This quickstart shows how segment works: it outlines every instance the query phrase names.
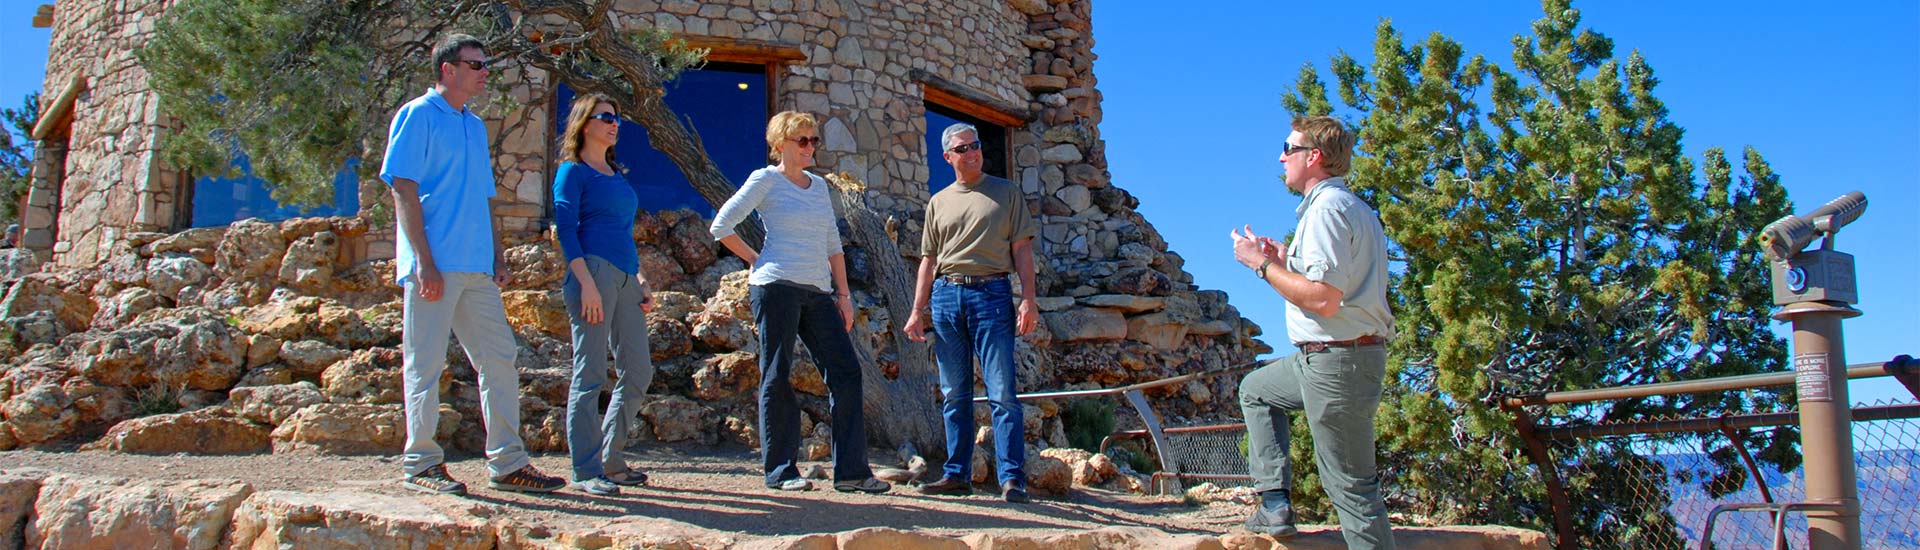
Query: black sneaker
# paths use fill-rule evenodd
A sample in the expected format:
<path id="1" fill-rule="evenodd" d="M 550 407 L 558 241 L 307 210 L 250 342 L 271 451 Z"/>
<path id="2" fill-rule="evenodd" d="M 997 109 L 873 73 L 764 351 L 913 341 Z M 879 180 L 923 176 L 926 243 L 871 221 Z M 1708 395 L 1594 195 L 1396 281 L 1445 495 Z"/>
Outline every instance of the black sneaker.
<path id="1" fill-rule="evenodd" d="M 1020 485 L 1011 481 L 1002 483 L 1002 495 L 1005 501 L 1011 503 L 1026 503 L 1031 501 L 1030 497 L 1027 491 Z"/>
<path id="2" fill-rule="evenodd" d="M 499 490 L 534 493 L 546 493 L 556 491 L 566 486 L 566 482 L 558 477 L 548 476 L 540 472 L 531 465 L 528 465 L 505 476 L 492 479 L 489 484 L 491 488 Z"/>
<path id="3" fill-rule="evenodd" d="M 1295 516 L 1288 497 L 1284 492 L 1264 492 L 1260 503 L 1256 505 L 1244 525 L 1249 531 L 1270 536 L 1277 539 L 1289 538 L 1298 533 L 1294 524 Z"/>
<path id="4" fill-rule="evenodd" d="M 450 477 L 443 464 L 436 464 L 418 474 L 406 477 L 403 481 L 404 485 L 413 489 L 434 494 L 451 495 L 462 495 L 466 494 L 467 489 L 465 484 Z"/>
<path id="5" fill-rule="evenodd" d="M 891 489 L 891 484 L 873 477 L 869 477 L 861 480 L 845 480 L 836 482 L 833 487 L 839 492 L 861 492 L 871 494 L 885 493 Z"/>

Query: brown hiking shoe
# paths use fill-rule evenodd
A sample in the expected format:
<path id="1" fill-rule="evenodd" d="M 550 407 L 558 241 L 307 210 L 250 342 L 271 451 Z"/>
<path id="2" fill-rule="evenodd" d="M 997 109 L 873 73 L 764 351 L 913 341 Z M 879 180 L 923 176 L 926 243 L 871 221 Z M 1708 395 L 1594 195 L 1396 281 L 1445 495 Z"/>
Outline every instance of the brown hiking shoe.
<path id="1" fill-rule="evenodd" d="M 490 480 L 489 486 L 494 489 L 510 491 L 534 493 L 546 493 L 556 491 L 566 486 L 566 482 L 560 478 L 543 474 L 532 466 L 528 465 L 507 475 Z"/>
<path id="2" fill-rule="evenodd" d="M 402 483 L 406 486 L 413 489 L 435 494 L 454 495 L 466 495 L 466 488 L 465 484 L 451 478 L 443 464 L 436 464 L 418 474 L 406 477 Z"/>
<path id="3" fill-rule="evenodd" d="M 967 495 L 972 493 L 972 487 L 969 482 L 951 477 L 943 477 L 938 481 L 922 486 L 919 490 L 922 494 L 931 495 Z"/>

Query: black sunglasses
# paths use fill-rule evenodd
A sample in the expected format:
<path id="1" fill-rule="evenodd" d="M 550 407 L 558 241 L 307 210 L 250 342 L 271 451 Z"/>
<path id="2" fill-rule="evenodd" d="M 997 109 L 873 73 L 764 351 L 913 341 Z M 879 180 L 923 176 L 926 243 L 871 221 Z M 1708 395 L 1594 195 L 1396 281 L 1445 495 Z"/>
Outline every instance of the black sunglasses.
<path id="1" fill-rule="evenodd" d="M 811 136 L 807 137 L 801 137 L 789 138 L 799 145 L 805 147 L 817 147 L 822 143 L 823 139 L 817 136 Z"/>
<path id="2" fill-rule="evenodd" d="M 486 69 L 488 65 L 487 61 L 483 60 L 468 60 L 461 59 L 452 61 L 453 63 L 466 65 L 469 69 L 477 71 Z"/>
<path id="3" fill-rule="evenodd" d="M 973 151 L 982 149 L 981 141 L 975 141 L 955 146 L 949 149 L 949 151 L 958 154 L 964 154 Z"/>
<path id="4" fill-rule="evenodd" d="M 1288 155 L 1295 151 L 1304 150 L 1311 150 L 1316 148 L 1303 145 L 1297 145 L 1283 141 L 1282 156 Z"/>
<path id="5" fill-rule="evenodd" d="M 619 116 L 611 112 L 602 112 L 590 116 L 589 119 L 596 120 L 612 124 L 618 124 L 620 120 Z"/>

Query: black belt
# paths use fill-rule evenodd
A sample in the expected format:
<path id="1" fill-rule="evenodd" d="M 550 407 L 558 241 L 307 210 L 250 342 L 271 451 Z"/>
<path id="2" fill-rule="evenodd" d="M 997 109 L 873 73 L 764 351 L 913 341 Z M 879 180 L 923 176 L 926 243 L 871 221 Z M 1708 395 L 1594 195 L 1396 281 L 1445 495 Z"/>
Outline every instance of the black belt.
<path id="1" fill-rule="evenodd" d="M 1382 344 L 1386 343 L 1386 339 L 1377 335 L 1366 335 L 1352 340 L 1321 342 L 1307 342 L 1295 343 L 1296 348 L 1303 352 L 1313 353 L 1322 352 L 1334 347 L 1356 347 Z"/>
<path id="2" fill-rule="evenodd" d="M 976 276 L 953 274 L 941 275 L 939 278 L 953 284 L 965 286 L 975 285 L 1005 279 L 1007 275 L 1005 272 L 992 274 Z"/>

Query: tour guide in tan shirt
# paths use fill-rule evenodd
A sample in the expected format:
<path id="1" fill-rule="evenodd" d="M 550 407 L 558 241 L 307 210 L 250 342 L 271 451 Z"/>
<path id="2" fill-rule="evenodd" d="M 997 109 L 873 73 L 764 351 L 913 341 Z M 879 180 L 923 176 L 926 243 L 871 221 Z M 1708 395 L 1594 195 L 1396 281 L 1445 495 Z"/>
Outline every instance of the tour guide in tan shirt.
<path id="1" fill-rule="evenodd" d="M 1037 324 L 1032 241 L 1036 230 L 1019 187 L 1005 179 L 984 175 L 977 129 L 967 124 L 955 124 L 942 132 L 943 156 L 953 167 L 958 181 L 935 194 L 928 202 L 913 311 L 904 330 L 913 341 L 925 341 L 929 323 L 936 336 L 935 351 L 939 367 L 948 454 L 940 481 L 921 487 L 924 494 L 970 494 L 971 469 L 975 435 L 973 361 L 977 355 L 992 411 L 992 427 L 1002 496 L 1009 502 L 1026 502 L 1024 415 L 1015 388 L 1015 335 L 1031 332 Z M 1008 272 L 1019 274 L 1021 296 L 1016 317 Z"/>

